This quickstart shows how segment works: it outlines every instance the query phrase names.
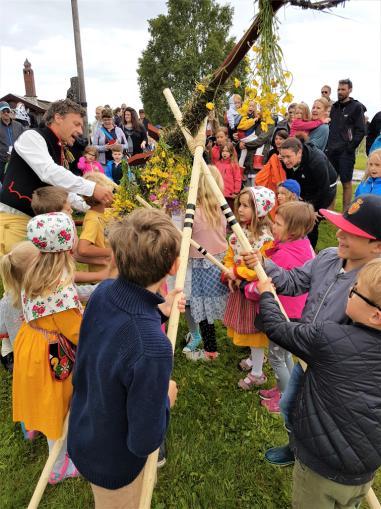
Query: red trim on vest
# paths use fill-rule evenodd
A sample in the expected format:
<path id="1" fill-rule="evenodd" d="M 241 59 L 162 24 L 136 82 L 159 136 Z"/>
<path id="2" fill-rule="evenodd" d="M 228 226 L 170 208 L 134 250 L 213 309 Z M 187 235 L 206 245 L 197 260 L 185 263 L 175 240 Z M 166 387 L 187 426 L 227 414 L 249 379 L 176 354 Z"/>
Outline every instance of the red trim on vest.
<path id="1" fill-rule="evenodd" d="M 14 181 L 12 181 L 9 186 L 8 189 L 9 192 L 12 193 L 16 194 L 19 198 L 21 201 L 21 199 L 25 199 L 31 202 L 32 202 L 32 199 L 30 197 L 23 195 L 22 195 L 17 191 L 13 189 L 13 187 Z"/>

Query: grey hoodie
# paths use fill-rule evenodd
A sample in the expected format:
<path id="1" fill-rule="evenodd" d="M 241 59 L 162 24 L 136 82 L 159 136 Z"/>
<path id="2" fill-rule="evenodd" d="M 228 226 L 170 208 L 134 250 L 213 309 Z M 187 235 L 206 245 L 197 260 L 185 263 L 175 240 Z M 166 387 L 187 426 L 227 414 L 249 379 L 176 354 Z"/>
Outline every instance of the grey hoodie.
<path id="1" fill-rule="evenodd" d="M 343 260 L 337 256 L 337 248 L 328 248 L 323 250 L 313 259 L 302 266 L 288 271 L 278 266 L 268 259 L 265 260 L 265 270 L 268 276 L 271 277 L 279 294 L 294 296 L 309 292 L 305 307 L 302 313 L 301 321 L 306 323 L 323 322 L 328 320 L 343 324 L 349 321 L 345 313 L 348 294 L 351 287 L 354 283 L 360 269 L 344 272 L 343 267 Z"/>

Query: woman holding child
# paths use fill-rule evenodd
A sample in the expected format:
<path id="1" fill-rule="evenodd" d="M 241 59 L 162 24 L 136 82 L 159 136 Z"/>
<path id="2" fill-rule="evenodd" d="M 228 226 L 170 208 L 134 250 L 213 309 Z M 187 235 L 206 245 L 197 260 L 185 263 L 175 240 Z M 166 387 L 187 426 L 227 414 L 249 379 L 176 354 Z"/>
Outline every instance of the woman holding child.
<path id="1" fill-rule="evenodd" d="M 113 145 L 117 143 L 122 146 L 123 150 L 127 150 L 127 141 L 123 130 L 115 125 L 114 123 L 112 110 L 104 109 L 102 112 L 102 127 L 95 132 L 93 138 L 93 144 L 99 153 L 99 161 L 104 167 L 108 161 L 112 161 L 112 154 L 111 149 Z"/>

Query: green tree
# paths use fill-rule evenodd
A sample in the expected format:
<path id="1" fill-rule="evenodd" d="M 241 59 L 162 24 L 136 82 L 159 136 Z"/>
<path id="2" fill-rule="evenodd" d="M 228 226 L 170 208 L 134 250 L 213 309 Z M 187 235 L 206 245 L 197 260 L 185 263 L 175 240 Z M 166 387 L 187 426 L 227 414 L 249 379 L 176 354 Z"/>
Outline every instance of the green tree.
<path id="1" fill-rule="evenodd" d="M 188 100 L 195 87 L 195 83 L 213 72 L 223 61 L 227 54 L 234 44 L 234 39 L 228 36 L 232 22 L 233 8 L 229 6 L 221 6 L 214 0 L 167 0 L 168 13 L 149 20 L 150 40 L 140 59 L 137 72 L 141 98 L 148 116 L 155 123 L 167 125 L 173 122 L 173 118 L 162 93 L 164 88 L 169 87 L 181 107 Z"/>

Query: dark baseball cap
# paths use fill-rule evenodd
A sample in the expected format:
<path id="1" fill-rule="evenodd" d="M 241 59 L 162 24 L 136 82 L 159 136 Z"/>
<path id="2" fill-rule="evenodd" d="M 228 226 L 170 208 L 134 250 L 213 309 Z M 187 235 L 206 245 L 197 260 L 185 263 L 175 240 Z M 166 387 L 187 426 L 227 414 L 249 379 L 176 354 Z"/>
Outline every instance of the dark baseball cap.
<path id="1" fill-rule="evenodd" d="M 381 195 L 365 194 L 357 197 L 351 204 L 347 211 L 343 214 L 338 213 L 330 210 L 320 209 L 320 214 L 337 227 L 346 232 L 357 236 L 375 240 L 381 240 Z"/>
<path id="2" fill-rule="evenodd" d="M 11 109 L 9 104 L 5 101 L 1 101 L 0 104 L 0 111 L 4 110 L 5 109 L 9 109 L 9 110 Z"/>

